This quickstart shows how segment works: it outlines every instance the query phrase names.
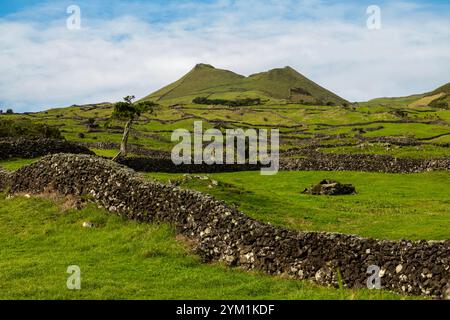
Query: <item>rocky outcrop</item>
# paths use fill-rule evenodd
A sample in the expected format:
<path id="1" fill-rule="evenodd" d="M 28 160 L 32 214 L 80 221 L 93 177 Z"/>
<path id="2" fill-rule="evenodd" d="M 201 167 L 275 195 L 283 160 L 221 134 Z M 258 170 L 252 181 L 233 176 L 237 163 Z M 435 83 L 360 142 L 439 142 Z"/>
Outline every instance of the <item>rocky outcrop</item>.
<path id="1" fill-rule="evenodd" d="M 8 139 L 0 139 L 0 160 L 16 157 L 21 158 L 33 158 L 50 154 L 61 153 L 86 154 L 95 154 L 87 148 L 79 145 L 75 143 L 64 140 L 50 139 L 45 138 L 31 139 L 20 138 L 18 139 Z"/>
<path id="2" fill-rule="evenodd" d="M 319 183 L 309 188 L 304 189 L 303 194 L 320 195 L 345 195 L 356 194 L 356 190 L 354 186 L 350 184 L 342 184 L 337 181 L 325 179 Z"/>
<path id="3" fill-rule="evenodd" d="M 385 289 L 417 295 L 421 294 L 442 298 L 449 285 L 450 277 L 450 240 L 437 242 L 429 241 L 381 241 L 342 234 L 293 231 L 256 221 L 213 197 L 195 191 L 185 190 L 154 182 L 144 181 L 131 170 L 107 160 L 84 155 L 60 154 L 46 157 L 11 174 L 10 185 L 11 192 L 40 193 L 48 189 L 65 195 L 87 196 L 111 212 L 137 221 L 160 221 L 172 223 L 178 232 L 193 240 L 196 251 L 206 261 L 222 261 L 229 265 L 238 265 L 248 269 L 260 270 L 270 274 L 284 274 L 299 279 L 311 279 L 321 284 L 337 286 L 339 272 L 344 286 L 354 288 L 366 287 L 368 277 L 367 270 L 369 266 L 375 265 L 380 267 L 381 286 Z"/>

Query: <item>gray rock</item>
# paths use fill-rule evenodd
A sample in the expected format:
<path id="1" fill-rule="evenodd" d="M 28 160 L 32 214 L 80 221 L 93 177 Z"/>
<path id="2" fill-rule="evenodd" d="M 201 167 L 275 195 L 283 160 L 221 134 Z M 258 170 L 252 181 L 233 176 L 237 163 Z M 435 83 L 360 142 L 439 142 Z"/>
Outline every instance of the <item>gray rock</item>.
<path id="1" fill-rule="evenodd" d="M 341 184 L 340 182 L 332 180 L 328 180 L 326 179 L 315 185 L 309 188 L 307 188 L 302 192 L 303 194 L 320 195 L 344 195 L 355 194 L 356 190 L 354 186 L 350 184 Z"/>

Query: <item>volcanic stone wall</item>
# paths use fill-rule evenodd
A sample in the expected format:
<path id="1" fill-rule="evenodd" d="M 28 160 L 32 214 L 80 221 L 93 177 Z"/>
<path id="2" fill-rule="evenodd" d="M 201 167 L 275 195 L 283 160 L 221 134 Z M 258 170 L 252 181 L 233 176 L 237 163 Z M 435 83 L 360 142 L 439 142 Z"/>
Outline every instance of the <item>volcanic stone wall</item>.
<path id="1" fill-rule="evenodd" d="M 357 171 L 374 172 L 397 173 L 413 173 L 437 170 L 450 170 L 450 157 L 446 157 L 431 159 L 397 158 L 386 155 L 360 154 L 343 154 L 323 153 L 310 150 L 305 150 L 296 154 L 299 158 L 284 158 L 280 159 L 280 170 L 293 171 L 301 170 L 308 171 Z"/>
<path id="2" fill-rule="evenodd" d="M 128 143 L 128 151 L 131 153 L 146 157 L 162 159 L 170 159 L 172 153 L 165 151 L 148 149 L 136 144 Z M 108 142 L 102 141 L 104 142 L 83 142 L 79 144 L 91 148 L 107 150 L 114 149 L 120 150 L 120 144 L 113 142 Z"/>
<path id="3" fill-rule="evenodd" d="M 9 172 L 0 167 L 0 191 L 7 187 L 9 184 Z"/>
<path id="4" fill-rule="evenodd" d="M 137 221 L 159 221 L 172 223 L 178 232 L 193 240 L 196 252 L 206 261 L 222 261 L 229 265 L 238 265 L 248 269 L 261 270 L 269 274 L 284 274 L 299 279 L 311 279 L 321 284 L 337 286 L 338 269 L 345 287 L 356 288 L 365 287 L 369 276 L 366 272 L 369 266 L 376 265 L 380 267 L 381 284 L 384 289 L 418 295 L 422 294 L 442 298 L 448 289 L 450 277 L 450 240 L 438 242 L 426 241 L 382 241 L 341 234 L 292 231 L 262 223 L 251 218 L 208 195 L 143 180 L 131 170 L 107 160 L 84 155 L 58 154 L 44 158 L 11 174 L 10 192 L 40 193 L 46 191 L 54 191 L 65 195 L 88 196 L 111 212 Z"/>
<path id="5" fill-rule="evenodd" d="M 279 171 L 354 171 L 375 172 L 398 173 L 413 173 L 437 170 L 450 170 L 450 157 L 443 158 L 429 159 L 395 158 L 390 156 L 382 155 L 348 154 L 329 154 L 317 152 L 309 152 L 298 158 L 280 158 Z M 136 157 L 131 157 L 119 160 L 120 163 L 129 167 L 137 171 L 150 172 L 189 173 L 213 173 L 224 172 L 253 171 L 260 170 L 262 165 L 241 164 L 219 165 L 209 165 L 205 164 L 197 165 L 174 165 L 170 158 Z"/>
<path id="6" fill-rule="evenodd" d="M 8 139 L 0 139 L 0 160 L 14 157 L 27 158 L 33 158 L 45 155 L 59 153 L 88 154 L 95 154 L 87 148 L 79 145 L 75 143 L 64 140 L 48 139 L 46 138 L 30 139 L 21 138 L 17 139 Z"/>
<path id="7" fill-rule="evenodd" d="M 189 164 L 175 165 L 170 158 L 129 157 L 127 158 L 119 159 L 120 163 L 137 171 L 148 172 L 184 173 L 211 173 L 228 172 L 249 171 L 260 170 L 261 165 L 242 164 L 224 164 L 216 165 L 218 164 L 209 165 L 204 163 L 199 165 L 193 164 Z"/>

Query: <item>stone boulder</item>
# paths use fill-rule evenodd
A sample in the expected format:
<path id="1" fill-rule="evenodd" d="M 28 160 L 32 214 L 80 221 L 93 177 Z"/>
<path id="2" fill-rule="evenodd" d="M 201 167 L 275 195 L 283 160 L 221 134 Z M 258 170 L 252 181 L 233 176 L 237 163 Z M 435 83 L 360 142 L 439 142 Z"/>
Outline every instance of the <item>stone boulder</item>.
<path id="1" fill-rule="evenodd" d="M 310 187 L 305 189 L 302 193 L 304 194 L 319 195 L 343 195 L 356 194 L 356 190 L 354 186 L 350 184 L 343 184 L 337 181 L 325 179 L 316 185 Z"/>

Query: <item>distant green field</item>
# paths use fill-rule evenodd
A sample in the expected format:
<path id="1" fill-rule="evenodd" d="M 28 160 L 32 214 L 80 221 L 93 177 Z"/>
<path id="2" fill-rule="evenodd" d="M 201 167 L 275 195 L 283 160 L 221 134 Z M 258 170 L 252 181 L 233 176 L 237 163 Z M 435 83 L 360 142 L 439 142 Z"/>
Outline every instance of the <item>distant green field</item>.
<path id="1" fill-rule="evenodd" d="M 268 98 L 263 91 L 264 86 L 278 77 L 283 78 L 279 87 L 270 88 L 277 94 L 286 91 L 287 86 L 297 81 L 310 83 L 288 68 L 275 70 L 246 78 L 227 71 L 201 66 L 186 78 L 163 89 L 151 96 L 161 104 L 151 113 L 144 113 L 134 125 L 130 135 L 130 143 L 148 149 L 170 151 L 177 142 L 171 142 L 171 133 L 177 129 L 186 129 L 192 132 L 194 121 L 202 121 L 204 130 L 217 127 L 222 130 L 236 128 L 260 128 L 280 130 L 281 150 L 317 144 L 364 143 L 366 139 L 380 139 L 387 137 L 417 139 L 419 143 L 429 143 L 416 149 L 410 148 L 391 154 L 416 158 L 447 155 L 450 136 L 450 109 L 431 106 L 416 106 L 412 103 L 423 98 L 424 94 L 395 98 L 381 98 L 346 106 L 312 105 L 291 102 L 285 99 Z M 0 118 L 26 121 L 59 128 L 62 136 L 68 140 L 87 143 L 108 142 L 121 143 L 124 122 L 111 119 L 113 104 L 74 106 L 58 109 L 54 109 L 32 114 L 0 116 Z M 262 105 L 233 107 L 222 105 L 201 105 L 192 103 L 192 99 L 210 91 L 207 95 L 210 99 L 235 99 L 247 97 L 263 99 Z M 369 146 L 363 153 L 386 154 L 383 149 Z M 341 152 L 346 149 L 329 147 L 328 152 Z M 234 87 L 235 81 L 244 87 L 238 90 Z M 261 88 L 255 91 L 250 87 L 257 83 Z M 199 77 L 199 74 L 206 74 L 206 78 Z M 327 95 L 326 91 L 317 89 L 323 94 Z M 94 128 L 89 127 L 90 122 L 94 124 Z"/>
<path id="2" fill-rule="evenodd" d="M 417 240 L 422 239 L 441 240 L 450 238 L 450 220 L 448 215 L 450 203 L 449 172 L 431 172 L 416 174 L 394 174 L 351 172 L 322 172 L 280 172 L 274 176 L 261 176 L 259 172 L 243 172 L 212 174 L 207 175 L 220 183 L 218 187 L 209 187 L 210 182 L 193 179 L 181 185 L 185 188 L 192 188 L 209 193 L 231 204 L 236 204 L 241 211 L 259 220 L 295 229 L 306 230 L 338 232 L 382 239 L 405 239 Z M 301 194 L 302 190 L 326 178 L 353 184 L 357 190 L 357 195 L 339 196 L 316 196 Z M 182 174 L 149 173 L 144 176 L 163 181 L 182 179 Z"/>
<path id="3" fill-rule="evenodd" d="M 291 280 L 224 266 L 220 264 L 202 264 L 200 258 L 190 253 L 184 241 L 176 240 L 173 228 L 165 224 L 142 224 L 125 220 L 90 205 L 81 210 L 67 209 L 62 211 L 63 204 L 61 200 L 56 203 L 40 198 L 28 198 L 17 197 L 8 200 L 0 193 L 0 239 L 2 246 L 0 253 L 0 299 L 278 299 L 411 299 L 406 297 L 383 291 L 336 289 L 321 287 L 306 281 Z M 80 266 L 81 273 L 81 290 L 69 290 L 66 286 L 68 275 L 67 268 L 72 265 Z M 93 222 L 94 228 L 83 228 L 82 223 L 86 221 Z"/>

